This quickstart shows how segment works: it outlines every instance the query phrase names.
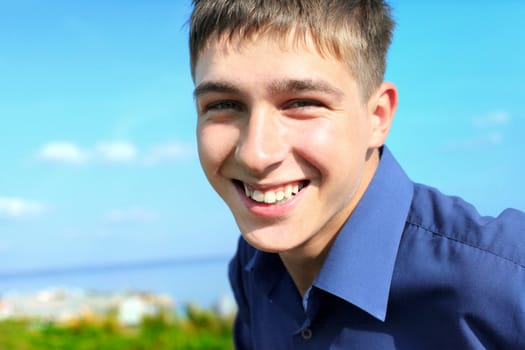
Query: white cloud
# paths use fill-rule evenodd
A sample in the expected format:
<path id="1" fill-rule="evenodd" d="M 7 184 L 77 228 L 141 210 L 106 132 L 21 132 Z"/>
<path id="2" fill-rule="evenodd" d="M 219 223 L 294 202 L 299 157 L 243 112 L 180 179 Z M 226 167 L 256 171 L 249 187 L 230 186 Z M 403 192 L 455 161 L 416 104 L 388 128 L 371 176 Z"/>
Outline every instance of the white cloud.
<path id="1" fill-rule="evenodd" d="M 498 131 L 494 131 L 494 132 L 483 135 L 475 136 L 461 140 L 454 140 L 447 143 L 446 148 L 449 150 L 454 151 L 471 150 L 483 148 L 496 146 L 501 144 L 504 140 L 504 136 L 502 132 Z"/>
<path id="2" fill-rule="evenodd" d="M 95 147 L 97 153 L 101 159 L 107 162 L 114 163 L 127 163 L 131 162 L 135 160 L 138 154 L 136 147 L 132 144 L 128 142 L 122 141 L 116 141 L 112 142 L 102 142 L 98 143 Z"/>
<path id="3" fill-rule="evenodd" d="M 126 209 L 116 209 L 110 212 L 107 216 L 107 221 L 111 223 L 117 223 L 115 224 L 126 223 L 145 223 L 154 221 L 158 219 L 158 215 L 153 211 L 144 208 L 138 207 L 134 207 Z"/>
<path id="4" fill-rule="evenodd" d="M 160 163 L 174 161 L 186 158 L 193 155 L 194 151 L 192 147 L 176 142 L 171 142 L 169 143 L 161 144 L 151 148 L 144 158 L 144 163 L 147 165 L 155 165 Z"/>
<path id="5" fill-rule="evenodd" d="M 46 206 L 39 202 L 27 200 L 15 197 L 0 197 L 0 217 L 12 218 L 16 219 L 35 216 L 41 214 L 46 210 Z"/>
<path id="6" fill-rule="evenodd" d="M 494 111 L 472 119 L 472 129 L 470 130 L 471 134 L 462 139 L 449 141 L 446 145 L 446 149 L 453 151 L 473 150 L 485 148 L 495 147 L 505 142 L 505 128 L 511 122 L 511 117 L 509 113 L 505 111 Z"/>
<path id="7" fill-rule="evenodd" d="M 478 128 L 489 128 L 500 127 L 509 123 L 511 119 L 510 114 L 504 111 L 495 111 L 479 117 L 473 119 L 473 125 Z"/>
<path id="8" fill-rule="evenodd" d="M 73 143 L 57 141 L 58 142 L 51 142 L 43 146 L 37 153 L 37 157 L 42 160 L 55 163 L 76 164 L 82 164 L 86 163 L 89 158 L 89 153 Z"/>
<path id="9" fill-rule="evenodd" d="M 104 141 L 96 143 L 92 148 L 83 148 L 71 142 L 50 142 L 39 149 L 36 154 L 39 160 L 46 162 L 65 164 L 84 165 L 90 163 L 102 162 L 108 164 L 128 164 L 130 163 L 148 165 L 157 165 L 163 163 L 176 161 L 194 156 L 195 151 L 192 146 L 174 141 L 155 145 L 151 147 L 145 152 L 141 152 L 137 146 L 130 142 L 126 141 Z"/>

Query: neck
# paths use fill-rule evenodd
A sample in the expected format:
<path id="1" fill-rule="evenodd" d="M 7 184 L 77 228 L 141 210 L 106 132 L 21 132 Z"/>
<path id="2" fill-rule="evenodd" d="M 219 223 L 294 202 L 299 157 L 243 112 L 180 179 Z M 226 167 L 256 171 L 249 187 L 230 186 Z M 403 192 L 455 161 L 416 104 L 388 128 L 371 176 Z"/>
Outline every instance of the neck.
<path id="1" fill-rule="evenodd" d="M 303 255 L 295 254 L 292 252 L 284 252 L 279 254 L 282 261 L 293 281 L 300 295 L 303 296 L 312 284 L 319 273 L 333 242 L 329 242 L 319 253 L 313 250 L 308 254 Z"/>

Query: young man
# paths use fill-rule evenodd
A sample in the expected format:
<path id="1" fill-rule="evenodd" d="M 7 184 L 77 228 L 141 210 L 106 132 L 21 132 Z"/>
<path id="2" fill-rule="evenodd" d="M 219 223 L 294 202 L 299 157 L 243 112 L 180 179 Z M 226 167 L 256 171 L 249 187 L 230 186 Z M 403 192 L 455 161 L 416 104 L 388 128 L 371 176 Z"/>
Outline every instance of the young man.
<path id="1" fill-rule="evenodd" d="M 229 275 L 239 309 L 235 325 L 235 345 L 239 349 L 525 349 L 525 214 L 509 209 L 496 218 L 480 217 L 472 206 L 455 197 L 447 197 L 433 189 L 410 181 L 384 145 L 397 106 L 397 87 L 383 80 L 386 53 L 390 42 L 393 25 L 388 5 L 378 0 L 195 0 L 190 32 L 191 61 L 198 115 L 197 135 L 201 163 L 208 180 L 230 208 L 242 234 L 235 257 L 231 261 Z"/>

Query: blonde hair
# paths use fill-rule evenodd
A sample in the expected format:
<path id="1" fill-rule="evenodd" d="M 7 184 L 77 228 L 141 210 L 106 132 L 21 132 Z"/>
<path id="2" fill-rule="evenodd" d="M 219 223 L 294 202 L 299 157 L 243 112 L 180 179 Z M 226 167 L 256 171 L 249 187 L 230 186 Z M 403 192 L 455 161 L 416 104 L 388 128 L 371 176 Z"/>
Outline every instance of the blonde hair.
<path id="1" fill-rule="evenodd" d="M 368 98 L 384 79 L 387 52 L 391 42 L 392 32 L 395 24 L 391 16 L 391 8 L 383 1 L 375 0 L 193 0 L 194 7 L 190 20 L 190 35 L 189 42 L 190 48 L 191 70 L 193 74 L 200 53 L 210 41 L 225 38 L 229 40 L 251 38 L 255 35 L 269 35 L 281 40 L 292 34 L 297 43 L 306 43 L 306 38 L 311 38 L 320 54 L 329 55 L 346 63 L 360 87 L 363 97 Z"/>

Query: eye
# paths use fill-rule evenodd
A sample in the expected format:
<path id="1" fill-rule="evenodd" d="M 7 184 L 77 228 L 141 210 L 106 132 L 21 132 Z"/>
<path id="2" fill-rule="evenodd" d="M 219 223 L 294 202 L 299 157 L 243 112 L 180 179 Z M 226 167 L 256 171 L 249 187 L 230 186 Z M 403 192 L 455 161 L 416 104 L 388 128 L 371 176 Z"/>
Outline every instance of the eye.
<path id="1" fill-rule="evenodd" d="M 225 101 L 221 101 L 210 103 L 205 106 L 204 111 L 218 111 L 231 110 L 235 110 L 237 111 L 242 109 L 242 105 L 237 102 L 232 100 L 227 100 Z"/>
<path id="2" fill-rule="evenodd" d="M 287 109 L 291 109 L 300 108 L 298 109 L 313 107 L 322 107 L 323 105 L 324 104 L 320 102 L 315 100 L 306 100 L 308 99 L 302 100 L 294 100 L 287 103 L 284 108 Z"/>

